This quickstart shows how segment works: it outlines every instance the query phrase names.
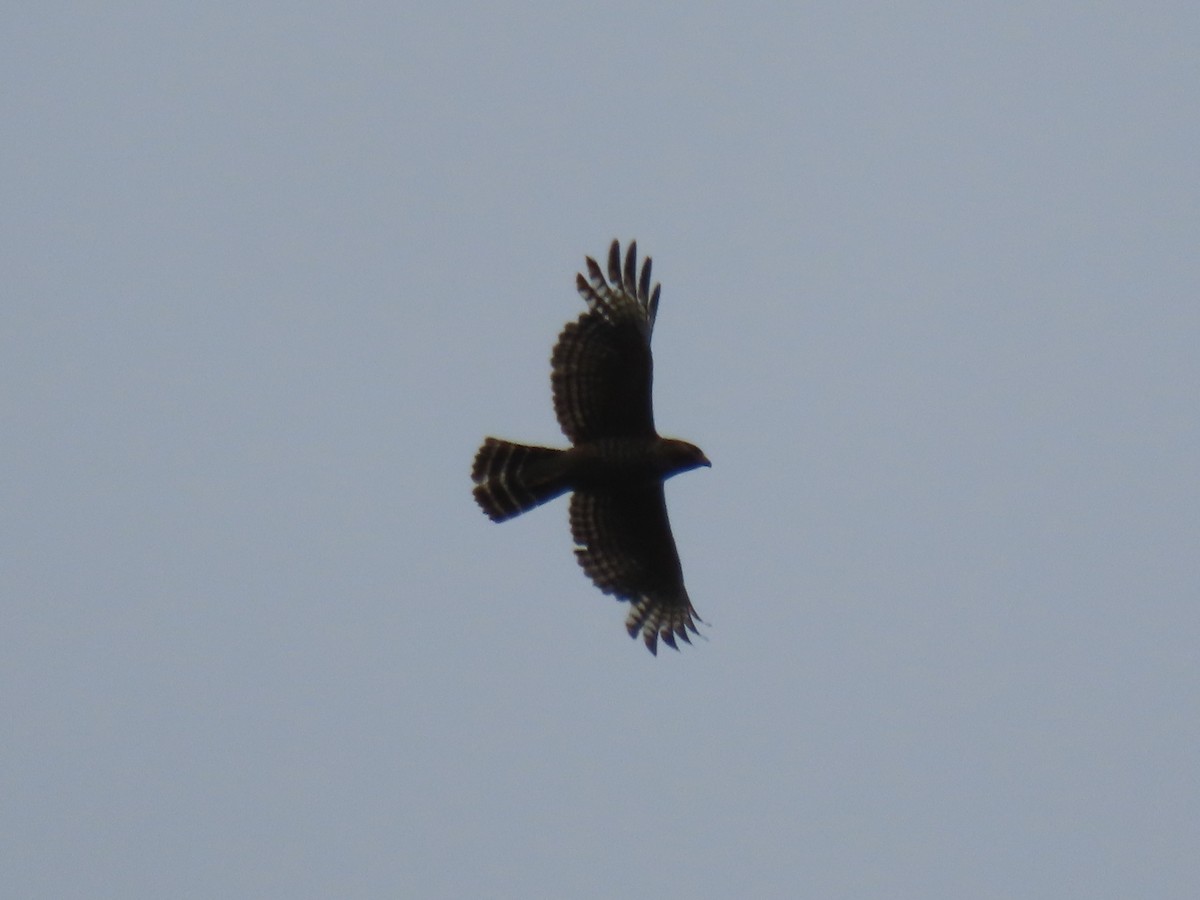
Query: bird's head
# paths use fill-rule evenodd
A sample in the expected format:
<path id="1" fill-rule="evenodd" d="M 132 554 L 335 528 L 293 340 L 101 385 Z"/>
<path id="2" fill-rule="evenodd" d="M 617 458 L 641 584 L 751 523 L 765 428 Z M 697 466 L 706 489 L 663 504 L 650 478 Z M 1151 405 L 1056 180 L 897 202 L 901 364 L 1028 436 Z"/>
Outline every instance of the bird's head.
<path id="1" fill-rule="evenodd" d="M 700 448 L 690 443 L 675 439 L 663 439 L 663 452 L 666 476 L 669 476 L 700 467 L 711 467 L 711 463 Z"/>

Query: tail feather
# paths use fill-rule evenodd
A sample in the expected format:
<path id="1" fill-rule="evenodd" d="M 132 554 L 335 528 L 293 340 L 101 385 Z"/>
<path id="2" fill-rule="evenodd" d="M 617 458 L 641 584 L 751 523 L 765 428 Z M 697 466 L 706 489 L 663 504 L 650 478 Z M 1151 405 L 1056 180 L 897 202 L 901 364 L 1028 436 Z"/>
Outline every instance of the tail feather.
<path id="1" fill-rule="evenodd" d="M 475 458 L 472 473 L 476 485 L 473 491 L 476 501 L 488 517 L 497 522 L 506 520 L 559 496 L 570 488 L 562 463 L 562 450 L 524 445 L 489 437 L 484 441 Z"/>

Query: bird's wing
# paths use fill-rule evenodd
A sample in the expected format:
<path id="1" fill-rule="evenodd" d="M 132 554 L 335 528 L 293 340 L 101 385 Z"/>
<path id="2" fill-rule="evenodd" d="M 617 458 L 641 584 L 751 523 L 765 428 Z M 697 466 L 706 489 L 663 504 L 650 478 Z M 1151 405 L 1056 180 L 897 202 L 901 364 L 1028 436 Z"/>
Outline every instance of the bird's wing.
<path id="1" fill-rule="evenodd" d="M 639 277 L 636 270 L 636 241 L 630 244 L 622 267 L 618 241 L 610 246 L 607 280 L 596 261 L 587 257 L 588 278 L 577 274 L 577 288 L 590 309 L 576 321 L 568 324 L 559 337 L 552 355 L 552 383 L 555 411 L 564 433 L 574 444 L 608 437 L 649 436 L 655 434 L 652 407 L 652 361 L 650 343 L 661 286 L 650 289 L 651 259 L 644 260 Z"/>
<path id="2" fill-rule="evenodd" d="M 658 638 L 677 650 L 676 637 L 690 643 L 688 631 L 697 632 L 695 621 L 699 619 L 685 590 L 680 562 L 667 515 L 662 483 L 616 488 L 578 490 L 572 495 L 570 518 L 578 562 L 600 590 L 632 603 L 626 626 L 632 638 L 640 633 L 651 652 L 656 654 Z"/>

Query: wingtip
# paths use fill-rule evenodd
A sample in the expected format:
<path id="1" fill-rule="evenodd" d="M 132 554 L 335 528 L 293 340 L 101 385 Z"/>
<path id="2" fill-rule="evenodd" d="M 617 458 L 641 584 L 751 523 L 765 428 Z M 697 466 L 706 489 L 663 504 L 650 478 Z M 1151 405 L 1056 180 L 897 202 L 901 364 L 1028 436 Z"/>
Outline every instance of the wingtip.
<path id="1" fill-rule="evenodd" d="M 609 281 L 615 284 L 619 283 L 621 279 L 621 271 L 620 248 L 619 241 L 614 239 L 610 247 L 608 261 L 608 269 Z"/>

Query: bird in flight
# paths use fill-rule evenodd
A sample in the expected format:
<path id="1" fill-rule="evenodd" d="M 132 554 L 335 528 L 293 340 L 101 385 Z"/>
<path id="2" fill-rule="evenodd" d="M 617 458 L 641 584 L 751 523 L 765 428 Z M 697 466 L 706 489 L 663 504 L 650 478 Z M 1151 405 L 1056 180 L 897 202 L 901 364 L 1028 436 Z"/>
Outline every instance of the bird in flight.
<path id="1" fill-rule="evenodd" d="M 614 239 L 608 254 L 607 279 L 596 260 L 586 257 L 587 276 L 578 273 L 575 285 L 589 310 L 565 326 L 551 355 L 553 403 L 559 424 L 572 445 L 567 450 L 533 446 L 487 437 L 478 451 L 473 464 L 474 497 L 486 515 L 496 522 L 507 520 L 570 491 L 570 520 L 576 559 L 600 591 L 632 604 L 624 625 L 632 638 L 640 634 L 651 653 L 656 655 L 658 640 L 677 650 L 676 638 L 688 643 L 699 619 L 685 589 L 679 557 L 668 520 L 663 483 L 671 475 L 711 464 L 695 444 L 658 436 L 653 420 L 651 338 L 662 285 L 650 289 L 651 261 L 647 256 L 638 274 L 636 241 L 630 243 L 622 265 L 619 242 Z"/>

